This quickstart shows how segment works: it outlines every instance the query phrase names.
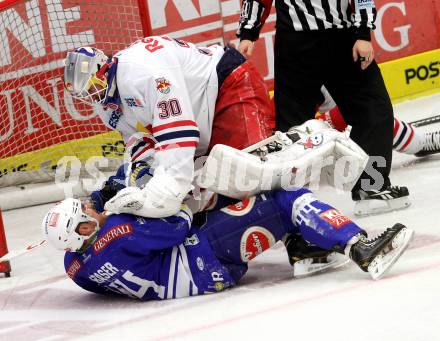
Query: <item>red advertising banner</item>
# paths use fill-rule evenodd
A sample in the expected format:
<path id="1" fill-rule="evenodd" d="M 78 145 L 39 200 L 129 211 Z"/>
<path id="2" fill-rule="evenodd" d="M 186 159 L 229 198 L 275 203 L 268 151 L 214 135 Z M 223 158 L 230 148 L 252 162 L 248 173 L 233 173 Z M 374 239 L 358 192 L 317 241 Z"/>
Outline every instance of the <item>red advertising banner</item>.
<path id="1" fill-rule="evenodd" d="M 376 0 L 377 13 L 376 26 L 373 36 L 373 40 L 376 50 L 376 55 L 378 62 L 383 62 L 436 49 L 440 47 L 440 0 L 419 0 L 415 1 L 409 0 L 398 1 L 380 0 Z"/>
<path id="2" fill-rule="evenodd" d="M 73 103 L 70 97 L 65 95 L 62 83 L 63 62 L 67 51 L 82 46 L 95 46 L 111 54 L 125 47 L 143 35 L 137 0 L 111 0 L 101 3 L 82 0 L 76 1 L 48 0 L 32 0 L 28 1 L 8 1 L 8 6 L 3 2 L 0 14 L 0 96 L 0 159 L 71 140 L 91 136 L 108 130 L 90 109 L 86 110 L 84 105 Z"/>
<path id="3" fill-rule="evenodd" d="M 375 46 L 378 63 L 426 51 L 440 48 L 440 0 L 420 0 L 416 1 L 406 0 L 398 1 L 376 0 L 377 12 L 376 29 L 373 34 L 373 42 Z M 162 0 L 159 5 L 157 0 L 146 0 L 149 6 L 152 34 L 168 34 L 174 37 L 202 44 L 208 44 L 218 42 L 224 43 L 229 42 L 238 44 L 235 34 L 237 29 L 240 11 L 241 0 Z M 273 73 L 273 46 L 275 30 L 275 8 L 273 8 L 257 42 L 252 59 L 267 82 L 268 86 L 272 89 Z"/>

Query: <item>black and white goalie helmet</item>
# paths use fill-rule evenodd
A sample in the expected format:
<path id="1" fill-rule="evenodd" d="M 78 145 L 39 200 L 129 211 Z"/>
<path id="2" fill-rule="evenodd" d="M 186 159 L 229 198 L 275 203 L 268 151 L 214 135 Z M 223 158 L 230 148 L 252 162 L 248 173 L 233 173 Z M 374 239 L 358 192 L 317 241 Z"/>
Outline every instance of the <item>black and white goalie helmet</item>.
<path id="1" fill-rule="evenodd" d="M 89 104 L 96 102 L 103 103 L 107 89 L 107 80 L 104 72 L 96 73 L 105 65 L 107 65 L 108 58 L 103 51 L 93 47 L 82 47 L 67 53 L 64 70 L 64 85 L 66 90 L 74 97 Z"/>

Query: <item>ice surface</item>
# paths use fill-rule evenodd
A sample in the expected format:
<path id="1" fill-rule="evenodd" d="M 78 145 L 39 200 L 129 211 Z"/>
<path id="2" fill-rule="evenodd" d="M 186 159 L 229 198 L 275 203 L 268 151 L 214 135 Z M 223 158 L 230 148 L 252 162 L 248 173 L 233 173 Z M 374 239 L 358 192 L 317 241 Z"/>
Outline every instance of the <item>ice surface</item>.
<path id="1" fill-rule="evenodd" d="M 374 281 L 352 264 L 328 273 L 298 280 L 293 279 L 284 249 L 279 245 L 260 256 L 250 265 L 250 269 L 240 286 L 219 294 L 159 302 L 139 302 L 128 299 L 106 298 L 83 291 L 64 276 L 61 254 L 46 246 L 12 261 L 12 278 L 0 278 L 0 340 L 150 340 L 262 340 L 273 339 L 296 340 L 337 340 L 434 341 L 440 338 L 440 154 L 423 159 L 395 153 L 392 174 L 393 184 L 406 185 L 410 189 L 412 206 L 405 210 L 354 220 L 368 231 L 374 233 L 398 221 L 416 230 L 416 236 L 411 246 L 386 277 L 379 281 Z M 40 238 L 40 221 L 50 204 L 3 212 L 9 249 L 15 249 Z M 409 121 L 440 114 L 440 94 L 400 104 L 395 107 L 397 117 Z M 352 216 L 353 204 L 347 194 L 335 194 L 329 187 L 318 192 L 320 197 Z"/>

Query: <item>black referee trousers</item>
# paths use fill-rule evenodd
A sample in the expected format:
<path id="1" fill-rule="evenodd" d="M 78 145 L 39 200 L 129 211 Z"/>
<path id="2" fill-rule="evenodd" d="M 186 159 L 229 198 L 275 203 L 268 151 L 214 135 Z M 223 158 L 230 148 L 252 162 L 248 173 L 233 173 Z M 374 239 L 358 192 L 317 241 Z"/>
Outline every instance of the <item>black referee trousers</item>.
<path id="1" fill-rule="evenodd" d="M 364 172 L 353 190 L 360 189 L 362 179 L 367 180 L 362 187 L 367 190 L 372 188 L 381 190 L 390 184 L 389 175 L 391 167 L 393 138 L 393 108 L 379 68 L 374 60 L 366 70 L 361 70 L 359 61 L 353 63 L 352 50 L 355 41 L 350 29 L 330 29 L 332 30 L 297 32 L 277 30 L 275 40 L 275 101 L 277 130 L 286 131 L 292 126 L 301 124 L 307 120 L 314 118 L 317 105 L 322 104 L 321 85 L 325 86 L 337 104 L 347 124 L 352 126 L 351 137 L 370 157 L 368 172 Z M 372 163 L 375 159 L 371 156 L 382 156 L 382 164 Z M 383 182 L 377 180 L 379 176 L 378 171 L 382 176 Z"/>

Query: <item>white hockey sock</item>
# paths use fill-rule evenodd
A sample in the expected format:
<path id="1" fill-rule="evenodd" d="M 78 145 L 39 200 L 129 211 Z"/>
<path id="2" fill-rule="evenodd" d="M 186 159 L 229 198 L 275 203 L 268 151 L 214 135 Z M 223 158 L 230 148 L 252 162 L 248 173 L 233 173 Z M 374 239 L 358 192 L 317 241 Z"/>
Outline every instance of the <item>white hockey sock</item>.
<path id="1" fill-rule="evenodd" d="M 350 253 L 351 247 L 359 241 L 363 235 L 359 233 L 360 234 L 358 234 L 354 236 L 348 241 L 344 250 L 344 253 L 348 258 Z"/>

